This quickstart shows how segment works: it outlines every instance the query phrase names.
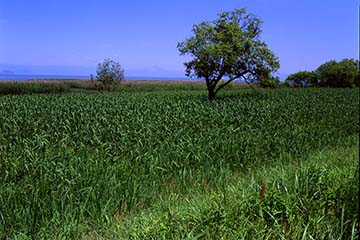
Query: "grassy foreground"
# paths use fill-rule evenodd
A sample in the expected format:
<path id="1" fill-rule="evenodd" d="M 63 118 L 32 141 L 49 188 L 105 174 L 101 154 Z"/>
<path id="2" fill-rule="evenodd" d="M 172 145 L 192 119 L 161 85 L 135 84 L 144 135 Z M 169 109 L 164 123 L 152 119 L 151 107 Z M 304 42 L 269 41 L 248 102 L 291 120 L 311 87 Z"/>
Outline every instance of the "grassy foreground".
<path id="1" fill-rule="evenodd" d="M 321 151 L 301 161 L 284 164 L 279 163 L 269 166 L 263 166 L 241 174 L 225 174 L 226 185 L 221 189 L 204 193 L 196 193 L 184 196 L 175 193 L 157 203 L 150 209 L 135 216 L 123 219 L 120 214 L 109 224 L 102 238 L 108 239 L 120 237 L 126 239 L 358 239 L 356 212 L 358 208 L 358 181 L 359 177 L 358 164 L 358 148 L 355 141 L 354 146 Z M 94 229 L 92 233 L 92 239 L 98 239 L 101 235 Z"/>
<path id="2" fill-rule="evenodd" d="M 218 101 L 208 103 L 205 91 L 174 91 L 131 93 L 64 94 L 9 96 L 0 96 L 0 236 L 17 239 L 80 239 L 242 239 L 357 239 L 356 222 L 358 211 L 358 173 L 359 94 L 357 89 L 286 89 L 253 92 L 245 89 L 223 93 Z"/>

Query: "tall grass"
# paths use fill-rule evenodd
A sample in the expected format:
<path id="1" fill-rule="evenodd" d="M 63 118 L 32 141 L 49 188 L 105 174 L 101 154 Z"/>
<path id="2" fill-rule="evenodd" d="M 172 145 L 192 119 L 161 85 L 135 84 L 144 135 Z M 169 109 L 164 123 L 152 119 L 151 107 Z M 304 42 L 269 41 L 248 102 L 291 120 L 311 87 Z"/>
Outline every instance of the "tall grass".
<path id="1" fill-rule="evenodd" d="M 144 81 L 140 82 L 136 82 L 127 81 L 126 83 L 120 84 L 115 88 L 116 91 L 127 92 L 149 92 L 170 91 L 178 91 L 182 90 L 187 91 L 202 90 L 206 90 L 206 84 L 190 83 L 179 83 L 175 82 L 173 83 L 170 81 L 164 81 L 163 83 L 159 81 L 155 83 L 151 83 L 151 80 L 148 84 Z"/>
<path id="2" fill-rule="evenodd" d="M 225 187 L 204 193 L 193 194 L 180 197 L 175 193 L 157 203 L 149 209 L 136 215 L 123 219 L 118 216 L 112 219 L 110 230 L 103 234 L 106 238 L 116 237 L 126 239 L 265 239 L 357 239 L 357 224 L 356 220 L 359 197 L 358 180 L 359 176 L 358 163 L 358 148 L 355 141 L 354 146 L 330 149 L 313 154 L 295 164 L 291 162 L 284 164 L 277 162 L 268 166 L 259 167 L 246 173 L 228 174 Z M 95 239 L 100 235 L 88 235 Z"/>
<path id="3" fill-rule="evenodd" d="M 46 94 L 53 93 L 60 93 L 69 92 L 71 87 L 67 84 L 59 83 L 42 83 L 38 82 L 28 83 L 10 82 L 6 82 L 4 83 L 0 83 L 0 95 L 12 95 L 31 94 L 48 93 Z"/>
<path id="4" fill-rule="evenodd" d="M 0 82 L 0 95 L 12 95 L 35 94 L 49 94 L 58 93 L 81 92 L 89 92 L 93 93 L 102 91 L 103 87 L 96 81 L 63 80 L 59 79 L 49 80 L 44 79 L 43 82 Z M 142 82 L 134 81 L 126 81 L 128 82 L 115 85 L 113 92 L 129 92 L 133 93 L 138 92 L 151 92 L 168 91 L 191 90 L 189 91 L 198 90 L 205 90 L 206 88 L 204 84 L 190 83 L 181 83 L 165 81 L 159 81 L 155 83 L 143 81 Z M 243 88 L 241 85 L 237 85 L 236 89 Z"/>
<path id="5" fill-rule="evenodd" d="M 358 101 L 359 93 L 353 89 L 308 89 L 304 90 L 285 89 L 273 91 L 245 91 L 225 93 L 215 102 L 209 103 L 203 91 L 179 91 L 148 93 L 129 93 L 4 96 L 0 97 L 0 229 L 3 236 L 23 238 L 51 238 L 110 237 L 111 233 L 138 238 L 185 236 L 177 234 L 184 232 L 190 237 L 205 238 L 211 236 L 243 236 L 242 226 L 249 230 L 249 236 L 287 236 L 282 227 L 288 223 L 296 236 L 333 236 L 338 238 L 351 236 L 355 219 L 356 208 L 354 191 L 358 191 L 358 186 L 353 184 L 354 167 L 353 157 L 358 145 L 359 119 Z M 331 170 L 323 172 L 327 163 L 316 165 L 318 155 L 323 151 L 336 153 L 348 147 L 351 151 L 351 157 L 344 156 L 344 166 L 332 167 L 337 159 L 330 160 Z M 267 188 L 263 202 L 259 206 L 259 194 L 262 181 Z M 185 215 L 179 214 L 172 208 L 177 205 L 184 208 Z M 328 229 L 323 225 L 318 229 L 313 221 L 326 222 Z M 307 166 L 291 172 L 293 164 Z M 142 212 L 155 206 L 154 219 L 152 213 Z M 303 179 L 286 183 L 297 176 Z M 338 187 L 341 182 L 347 183 L 345 188 Z M 331 214 L 331 221 L 324 220 Z M 123 226 L 130 226 L 125 232 Z M 287 190 L 289 195 L 280 193 Z M 201 201 L 199 205 L 191 203 Z"/>

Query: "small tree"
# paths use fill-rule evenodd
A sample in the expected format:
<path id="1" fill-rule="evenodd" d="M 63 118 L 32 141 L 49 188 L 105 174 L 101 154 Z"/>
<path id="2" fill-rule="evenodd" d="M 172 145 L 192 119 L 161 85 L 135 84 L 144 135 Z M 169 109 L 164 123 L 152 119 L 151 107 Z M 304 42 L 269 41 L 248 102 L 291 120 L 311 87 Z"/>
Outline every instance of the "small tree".
<path id="1" fill-rule="evenodd" d="M 122 69 L 120 64 L 110 59 L 105 59 L 103 62 L 98 64 L 97 71 L 96 70 L 97 75 L 96 79 L 101 83 L 103 89 L 106 90 L 110 91 L 113 89 L 114 85 L 121 82 L 124 78 L 124 70 Z"/>
<path id="2" fill-rule="evenodd" d="M 190 55 L 192 60 L 184 63 L 186 68 L 186 76 L 201 78 L 205 79 L 208 91 L 208 99 L 213 100 L 218 92 L 228 84 L 236 79 L 242 78 L 248 83 L 252 81 L 258 81 L 261 76 L 267 76 L 271 73 L 275 72 L 280 66 L 278 59 L 268 48 L 264 42 L 259 40 L 261 21 L 260 19 L 251 14 L 246 13 L 246 9 L 242 8 L 229 12 L 224 12 L 219 15 L 218 19 L 211 21 L 204 21 L 197 25 L 194 25 L 192 31 L 194 35 L 182 42 L 177 43 L 181 55 Z M 217 85 L 223 77 L 227 78 L 225 84 Z"/>
<path id="3" fill-rule="evenodd" d="M 319 85 L 319 76 L 316 72 L 300 71 L 299 72 L 292 74 L 287 77 L 285 81 L 286 84 L 293 87 L 315 87 Z"/>

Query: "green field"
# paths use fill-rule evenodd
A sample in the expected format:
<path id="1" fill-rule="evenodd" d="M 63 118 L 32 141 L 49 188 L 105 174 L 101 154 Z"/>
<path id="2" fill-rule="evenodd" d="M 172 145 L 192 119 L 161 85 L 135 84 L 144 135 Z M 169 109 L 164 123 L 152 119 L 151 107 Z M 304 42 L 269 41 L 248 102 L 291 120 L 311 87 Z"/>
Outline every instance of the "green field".
<path id="1" fill-rule="evenodd" d="M 135 87 L 116 93 L 76 93 L 36 95 L 12 95 L 0 96 L 0 238 L 19 239 L 358 239 L 356 228 L 358 211 L 359 177 L 359 89 L 302 89 L 254 90 L 243 88 L 224 92 L 213 103 L 207 100 L 206 92 L 198 87 L 183 87 L 183 91 L 154 87 L 152 91 L 142 91 Z"/>

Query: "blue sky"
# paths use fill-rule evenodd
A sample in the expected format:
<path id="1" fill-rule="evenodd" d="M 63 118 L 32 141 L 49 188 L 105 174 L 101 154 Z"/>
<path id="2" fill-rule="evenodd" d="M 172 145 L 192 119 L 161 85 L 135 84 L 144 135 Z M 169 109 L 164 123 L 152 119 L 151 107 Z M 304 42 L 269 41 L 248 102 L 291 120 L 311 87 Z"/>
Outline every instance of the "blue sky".
<path id="1" fill-rule="evenodd" d="M 87 75 L 94 71 L 98 62 L 106 58 L 111 58 L 121 63 L 125 70 L 125 75 L 132 76 L 182 77 L 184 72 L 183 62 L 187 59 L 178 55 L 177 43 L 190 36 L 192 25 L 201 21 L 214 19 L 219 12 L 245 6 L 248 11 L 258 16 L 264 21 L 262 38 L 279 58 L 281 63 L 280 74 L 287 74 L 302 70 L 313 70 L 322 63 L 331 59 L 340 60 L 344 58 L 358 58 L 358 42 L 359 22 L 358 18 L 359 4 L 356 0 L 248 0 L 224 0 L 220 1 L 190 0 L 134 0 L 128 1 L 104 0 L 0 0 L 0 71 L 10 70 L 16 73 L 29 74 Z"/>

